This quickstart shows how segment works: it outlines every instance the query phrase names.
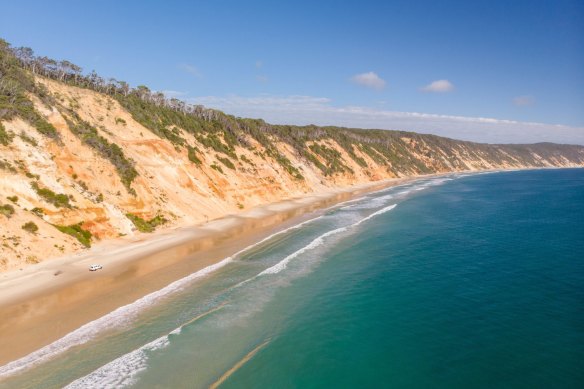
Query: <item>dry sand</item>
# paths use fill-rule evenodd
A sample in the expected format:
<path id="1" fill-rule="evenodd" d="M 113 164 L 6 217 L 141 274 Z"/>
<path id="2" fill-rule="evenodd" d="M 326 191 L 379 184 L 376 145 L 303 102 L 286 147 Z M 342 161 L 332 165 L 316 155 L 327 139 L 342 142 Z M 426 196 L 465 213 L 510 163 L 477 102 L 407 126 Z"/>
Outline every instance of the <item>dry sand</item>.
<path id="1" fill-rule="evenodd" d="M 6 272 L 0 276 L 0 365 L 22 357 L 37 349 L 58 339 L 77 328 L 172 282 L 221 260 L 278 230 L 314 216 L 326 208 L 340 202 L 346 201 L 368 192 L 403 183 L 413 179 L 392 179 L 280 202 L 254 208 L 238 215 L 224 217 L 199 226 L 165 231 L 131 242 L 120 240 L 101 243 L 87 252 L 44 262 L 21 271 Z M 88 268 L 93 262 L 103 265 L 103 270 L 89 273 Z"/>

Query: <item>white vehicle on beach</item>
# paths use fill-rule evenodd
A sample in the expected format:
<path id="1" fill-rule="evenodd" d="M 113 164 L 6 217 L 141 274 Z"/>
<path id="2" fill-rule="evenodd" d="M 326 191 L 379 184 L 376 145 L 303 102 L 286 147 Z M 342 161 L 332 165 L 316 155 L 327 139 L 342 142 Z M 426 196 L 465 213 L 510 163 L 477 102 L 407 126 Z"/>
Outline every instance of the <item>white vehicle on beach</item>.
<path id="1" fill-rule="evenodd" d="M 102 266 L 98 264 L 93 264 L 89 266 L 89 271 L 94 271 L 101 270 L 102 268 Z"/>

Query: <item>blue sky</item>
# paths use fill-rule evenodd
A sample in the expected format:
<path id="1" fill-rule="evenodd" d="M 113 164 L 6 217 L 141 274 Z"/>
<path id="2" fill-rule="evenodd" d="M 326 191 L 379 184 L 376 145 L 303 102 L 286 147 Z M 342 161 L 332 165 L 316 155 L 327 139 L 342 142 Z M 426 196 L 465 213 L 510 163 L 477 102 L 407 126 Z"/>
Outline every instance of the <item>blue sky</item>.
<path id="1" fill-rule="evenodd" d="M 39 54 L 72 61 L 88 71 L 94 69 L 102 75 L 127 81 L 133 85 L 143 84 L 186 100 L 222 109 L 234 115 L 260 117 L 275 123 L 344 125 L 359 127 L 398 128 L 486 142 L 525 142 L 548 141 L 584 144 L 584 1 L 552 1 L 296 1 L 292 2 L 256 1 L 181 1 L 15 2 L 3 4 L 0 19 L 0 36 L 16 46 L 30 46 Z"/>

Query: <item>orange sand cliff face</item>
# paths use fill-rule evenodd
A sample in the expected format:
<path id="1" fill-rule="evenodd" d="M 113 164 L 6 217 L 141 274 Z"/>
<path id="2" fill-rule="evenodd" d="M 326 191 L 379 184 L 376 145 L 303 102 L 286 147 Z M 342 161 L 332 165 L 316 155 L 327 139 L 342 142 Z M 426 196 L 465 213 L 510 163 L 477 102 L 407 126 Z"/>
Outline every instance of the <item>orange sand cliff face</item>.
<path id="1" fill-rule="evenodd" d="M 162 214 L 169 221 L 164 227 L 174 227 L 196 224 L 262 204 L 353 185 L 395 177 L 396 173 L 389 170 L 392 161 L 378 162 L 356 148 L 353 152 L 366 162 L 367 167 L 359 166 L 333 138 L 306 144 L 317 144 L 340 153 L 347 172 L 326 176 L 313 164 L 300 156 L 287 144 L 275 141 L 274 145 L 302 173 L 303 180 L 295 179 L 278 163 L 264 154 L 265 149 L 252 138 L 246 139 L 251 148 L 236 147 L 237 160 L 233 160 L 235 170 L 218 161 L 217 152 L 204 146 L 185 130 L 176 129 L 189 145 L 198 148 L 201 165 L 190 162 L 184 148 L 179 150 L 168 141 L 160 138 L 141 125 L 111 97 L 93 91 L 39 78 L 51 94 L 60 101 L 61 108 L 45 106 L 36 96 L 30 96 L 39 112 L 59 131 L 62 145 L 44 137 L 26 122 L 18 118 L 2 124 L 16 136 L 8 146 L 0 145 L 0 161 L 5 165 L 0 170 L 0 205 L 10 204 L 15 209 L 12 215 L 0 215 L 0 271 L 16 269 L 55 257 L 84 249 L 77 239 L 61 232 L 53 226 L 79 224 L 93 234 L 93 241 L 140 234 L 125 214 L 132 213 L 146 219 Z M 137 195 L 129 194 L 112 163 L 100 156 L 71 132 L 67 124 L 63 107 L 73 110 L 83 119 L 99 130 L 99 135 L 121 147 L 125 156 L 134 161 L 138 176 L 131 184 Z M 523 167 L 520 163 L 497 164 L 476 156 L 468 158 L 463 147 L 453 156 L 460 164 L 448 166 L 449 161 L 438 164 L 425 153 L 426 145 L 412 139 L 403 139 L 415 156 L 434 172 Z M 35 181 L 38 186 L 69 197 L 71 208 L 56 207 L 38 195 L 32 185 Z M 568 160 L 545 160 L 546 166 L 574 166 Z M 36 233 L 26 231 L 21 226 L 31 221 L 39 227 Z M 399 171 L 400 176 L 416 175 L 411 171 Z M 34 208 L 42 210 L 42 214 L 32 212 Z M 19 197 L 16 201 L 7 200 L 13 196 Z M 321 157 L 313 152 L 316 159 Z M 221 171 L 211 166 L 219 166 Z"/>

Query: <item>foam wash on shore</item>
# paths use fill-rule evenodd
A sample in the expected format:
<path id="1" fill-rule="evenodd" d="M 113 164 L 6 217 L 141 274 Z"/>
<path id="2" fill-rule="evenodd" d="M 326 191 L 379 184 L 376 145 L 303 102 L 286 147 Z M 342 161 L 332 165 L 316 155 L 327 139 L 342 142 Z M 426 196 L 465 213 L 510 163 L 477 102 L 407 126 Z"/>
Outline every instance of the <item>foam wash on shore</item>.
<path id="1" fill-rule="evenodd" d="M 386 190 L 331 208 L 325 214 L 267 239 L 209 270 L 186 279 L 148 299 L 135 303 L 69 337 L 50 349 L 51 355 L 39 362 L 39 353 L 0 370 L 0 387 L 19 388 L 84 387 L 197 388 L 217 384 L 225 388 L 252 387 L 560 387 L 579 387 L 584 381 L 584 170 L 545 170 L 431 178 Z"/>

